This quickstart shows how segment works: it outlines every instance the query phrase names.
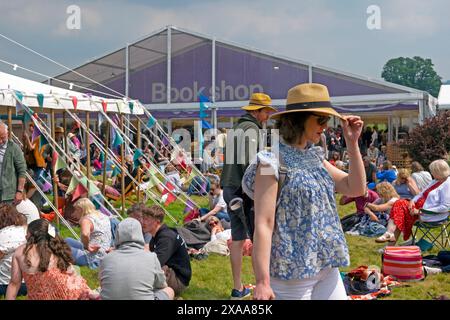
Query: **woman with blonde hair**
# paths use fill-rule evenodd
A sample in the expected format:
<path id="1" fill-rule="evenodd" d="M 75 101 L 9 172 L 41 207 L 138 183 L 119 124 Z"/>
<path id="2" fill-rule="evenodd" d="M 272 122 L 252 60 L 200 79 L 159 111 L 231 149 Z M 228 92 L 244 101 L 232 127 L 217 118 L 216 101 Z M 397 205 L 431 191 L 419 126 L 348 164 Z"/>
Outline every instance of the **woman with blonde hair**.
<path id="1" fill-rule="evenodd" d="M 401 168 L 398 170 L 398 174 L 396 180 L 392 183 L 400 198 L 405 199 L 411 199 L 420 192 L 414 179 L 412 178 L 409 170 L 405 168 Z"/>
<path id="2" fill-rule="evenodd" d="M 376 190 L 380 198 L 373 203 L 367 203 L 365 209 L 365 213 L 369 216 L 371 220 L 377 222 L 381 224 L 386 225 L 389 218 L 390 211 L 396 201 L 400 199 L 400 197 L 396 191 L 393 185 L 388 182 L 383 182 L 376 185 Z"/>
<path id="3" fill-rule="evenodd" d="M 395 202 L 392 208 L 387 231 L 384 235 L 376 239 L 377 242 L 384 242 L 389 241 L 395 244 L 401 232 L 405 241 L 410 237 L 414 223 L 418 220 L 421 208 L 436 213 L 433 215 L 429 215 L 421 217 L 421 221 L 429 221 L 427 216 L 433 216 L 432 220 L 437 219 L 445 220 L 448 217 L 450 208 L 450 168 L 445 160 L 436 160 L 431 163 L 429 167 L 434 179 L 424 190 L 415 196 L 412 200 L 402 199 Z"/>
<path id="4" fill-rule="evenodd" d="M 92 269 L 96 269 L 99 265 L 101 259 L 104 257 L 111 246 L 111 241 L 112 237 L 110 219 L 105 215 L 98 211 L 93 203 L 87 198 L 81 198 L 75 202 L 74 206 L 76 211 L 80 213 L 81 242 L 71 238 L 66 238 L 65 240 L 71 248 L 73 257 L 76 265 L 83 266 L 88 266 Z"/>

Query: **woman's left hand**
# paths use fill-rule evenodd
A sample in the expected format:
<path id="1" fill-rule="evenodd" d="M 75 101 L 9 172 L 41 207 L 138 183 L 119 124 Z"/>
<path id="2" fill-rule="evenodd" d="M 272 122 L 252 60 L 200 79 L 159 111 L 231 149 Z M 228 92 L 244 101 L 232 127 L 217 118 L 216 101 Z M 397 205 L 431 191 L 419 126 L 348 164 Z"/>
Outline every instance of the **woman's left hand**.
<path id="1" fill-rule="evenodd" d="M 341 121 L 343 126 L 343 132 L 345 139 L 347 143 L 355 143 L 357 144 L 362 131 L 363 125 L 364 123 L 359 116 L 354 116 L 350 115 L 352 116 L 346 116 L 344 120 Z"/>

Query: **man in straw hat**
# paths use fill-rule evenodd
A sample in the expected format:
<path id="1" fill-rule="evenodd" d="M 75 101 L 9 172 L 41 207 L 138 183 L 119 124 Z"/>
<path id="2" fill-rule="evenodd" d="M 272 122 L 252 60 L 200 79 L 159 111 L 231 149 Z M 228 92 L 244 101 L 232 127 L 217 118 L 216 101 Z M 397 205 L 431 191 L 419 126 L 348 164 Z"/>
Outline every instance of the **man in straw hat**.
<path id="1" fill-rule="evenodd" d="M 263 93 L 253 93 L 247 106 L 241 108 L 248 112 L 239 119 L 236 125 L 228 132 L 227 141 L 224 156 L 224 164 L 221 179 L 221 185 L 223 189 L 224 198 L 229 208 L 231 222 L 232 236 L 232 242 L 230 250 L 230 256 L 233 279 L 233 287 L 231 295 L 231 299 L 242 299 L 250 295 L 250 290 L 242 286 L 241 280 L 242 254 L 245 241 L 248 238 L 252 238 L 254 224 L 252 211 L 253 203 L 242 191 L 241 184 L 243 175 L 251 160 L 250 149 L 259 150 L 258 139 L 260 130 L 267 121 L 271 112 L 276 112 L 276 109 L 272 107 L 270 97 Z M 250 135 L 250 139 L 245 139 L 246 134 Z"/>
<path id="2" fill-rule="evenodd" d="M 243 177 L 243 190 L 254 199 L 255 227 L 252 257 L 256 281 L 254 299 L 316 299 L 325 300 L 348 299 L 338 268 L 350 265 L 349 252 L 336 207 L 335 191 L 351 197 L 364 195 L 366 182 L 364 167 L 358 145 L 363 123 L 358 116 L 342 116 L 332 108 L 327 87 L 316 83 L 307 83 L 293 87 L 288 91 L 286 110 L 272 115 L 277 121 L 275 128 L 279 129 L 280 139 L 278 154 L 262 150 L 257 156 L 257 160 L 248 167 Z M 330 164 L 326 159 L 322 148 L 317 145 L 332 115 L 342 119 L 343 132 L 347 145 L 350 161 L 349 174 Z M 277 198 L 279 162 L 283 161 L 287 176 Z"/>

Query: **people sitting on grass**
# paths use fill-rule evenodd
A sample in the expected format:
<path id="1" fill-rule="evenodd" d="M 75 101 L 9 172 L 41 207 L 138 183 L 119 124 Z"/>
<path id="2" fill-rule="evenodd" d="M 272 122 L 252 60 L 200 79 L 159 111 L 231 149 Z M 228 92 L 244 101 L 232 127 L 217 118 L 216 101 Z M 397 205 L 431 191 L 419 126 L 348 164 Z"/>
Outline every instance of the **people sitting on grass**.
<path id="1" fill-rule="evenodd" d="M 411 170 L 412 172 L 411 176 L 414 180 L 420 192 L 424 190 L 427 185 L 432 181 L 432 177 L 430 173 L 428 171 L 424 170 L 423 166 L 418 162 L 414 160 L 411 164 Z"/>
<path id="2" fill-rule="evenodd" d="M 421 214 L 420 210 L 423 209 L 436 213 L 437 214 L 424 216 L 420 219 L 426 222 L 430 221 L 443 220 L 447 218 L 450 210 L 450 168 L 448 164 L 445 160 L 435 160 L 429 165 L 430 171 L 434 178 L 428 186 L 411 200 L 403 199 L 396 201 L 393 206 L 391 212 L 386 233 L 375 240 L 380 243 L 389 241 L 392 246 L 398 241 L 400 233 L 403 233 L 403 239 L 408 240 L 411 235 L 413 226 Z"/>
<path id="3" fill-rule="evenodd" d="M 104 300 L 172 300 L 174 297 L 174 290 L 167 285 L 166 278 L 156 254 L 144 250 L 144 239 L 140 222 L 133 218 L 125 218 L 117 227 L 114 250 L 101 260 L 99 272 L 99 278 L 101 286 L 101 298 Z"/>
<path id="4" fill-rule="evenodd" d="M 152 236 L 150 243 L 150 251 L 155 252 L 164 271 L 168 286 L 174 290 L 176 296 L 179 296 L 188 286 L 192 276 L 192 272 L 190 263 L 190 259 L 185 242 L 181 236 L 173 229 L 168 227 L 163 221 L 165 216 L 164 210 L 160 207 L 155 204 L 143 211 L 143 232 L 149 232 Z"/>
<path id="5" fill-rule="evenodd" d="M 404 168 L 399 168 L 397 178 L 392 183 L 400 198 L 405 199 L 411 199 L 420 192 L 416 184 L 414 179 L 412 179 L 411 175 L 408 169 Z"/>
<path id="6" fill-rule="evenodd" d="M 390 183 L 391 183 L 397 178 L 397 174 L 391 162 L 392 161 L 386 160 L 387 161 L 383 162 L 382 168 L 378 173 L 377 171 L 376 178 L 377 178 L 379 183 L 380 182 L 386 181 Z"/>
<path id="7" fill-rule="evenodd" d="M 341 205 L 345 205 L 350 203 L 355 202 L 356 208 L 356 213 L 351 214 L 344 217 L 341 220 L 342 227 L 344 232 L 350 231 L 355 225 L 359 223 L 361 219 L 365 214 L 365 208 L 368 203 L 373 203 L 379 198 L 378 194 L 374 191 L 367 188 L 366 185 L 366 190 L 364 195 L 359 197 L 348 197 L 344 195 L 340 198 L 339 203 Z"/>
<path id="8" fill-rule="evenodd" d="M 200 209 L 200 216 L 198 219 L 201 221 L 207 221 L 210 217 L 214 216 L 221 220 L 225 220 L 229 222 L 230 220 L 229 214 L 227 212 L 227 205 L 223 197 L 223 191 L 221 187 L 219 182 L 213 182 L 210 189 L 209 194 L 209 209 L 203 208 Z"/>
<path id="9" fill-rule="evenodd" d="M 22 284 L 22 277 L 25 281 L 28 300 L 64 300 L 95 299 L 98 297 L 88 286 L 85 279 L 78 275 L 72 266 L 73 260 L 70 249 L 66 242 L 58 235 L 57 236 L 54 229 L 45 218 L 31 222 L 28 228 L 26 239 L 26 244 L 21 245 L 14 253 L 12 265 L 11 280 L 8 287 L 6 295 L 6 299 L 11 300 L 15 299 Z"/>
<path id="10" fill-rule="evenodd" d="M 75 209 L 80 213 L 81 242 L 71 238 L 66 238 L 66 241 L 71 248 L 73 257 L 76 265 L 81 266 L 88 266 L 92 269 L 96 269 L 98 267 L 101 260 L 107 253 L 111 245 L 111 225 L 109 217 L 108 217 L 97 210 L 94 204 L 87 198 L 80 198 L 74 205 Z"/>
<path id="11" fill-rule="evenodd" d="M 348 233 L 355 235 L 360 235 L 368 237 L 376 237 L 381 235 L 386 231 L 386 227 L 389 216 L 389 211 L 395 201 L 399 199 L 399 197 L 394 188 L 389 182 L 382 182 L 376 186 L 376 189 L 380 198 L 371 203 L 367 203 L 364 207 L 364 214 L 359 221 Z"/>
<path id="12" fill-rule="evenodd" d="M 26 237 L 27 222 L 26 218 L 23 214 L 19 213 L 13 205 L 5 203 L 1 203 L 0 206 L 0 296 L 4 296 L 11 278 L 11 271 L 13 256 L 16 249 L 26 242 L 25 235 Z M 19 282 L 16 295 L 26 295 L 27 292 L 25 284 Z"/>
<path id="13" fill-rule="evenodd" d="M 373 203 L 368 203 L 365 207 L 365 212 L 370 218 L 370 220 L 383 224 L 385 226 L 388 220 L 391 209 L 396 201 L 400 199 L 400 197 L 393 186 L 393 185 L 387 182 L 383 182 L 376 185 L 376 190 L 380 198 Z"/>
<path id="14" fill-rule="evenodd" d="M 211 241 L 218 240 L 222 240 L 227 241 L 232 238 L 231 237 L 231 229 L 225 229 L 222 224 L 220 220 L 215 216 L 210 216 L 212 217 L 208 218 L 207 222 L 211 230 Z"/>

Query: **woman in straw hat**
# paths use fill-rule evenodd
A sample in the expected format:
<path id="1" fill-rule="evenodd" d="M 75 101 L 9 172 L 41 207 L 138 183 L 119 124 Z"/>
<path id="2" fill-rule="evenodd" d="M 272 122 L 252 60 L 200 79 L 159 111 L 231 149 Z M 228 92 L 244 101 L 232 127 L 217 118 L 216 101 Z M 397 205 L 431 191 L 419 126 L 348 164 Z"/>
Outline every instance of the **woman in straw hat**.
<path id="1" fill-rule="evenodd" d="M 343 117 L 332 108 L 327 87 L 321 84 L 309 83 L 298 85 L 288 91 L 286 111 L 276 113 L 271 116 L 277 120 L 276 127 L 280 132 L 279 156 L 287 170 L 286 180 L 281 187 L 278 205 L 277 200 L 279 161 L 274 148 L 271 152 L 261 151 L 245 172 L 242 184 L 244 190 L 255 202 L 255 226 L 253 254 L 253 266 L 256 278 L 255 299 L 348 299 L 338 268 L 350 265 L 349 252 L 336 208 L 335 191 L 353 197 L 363 196 L 365 189 L 365 171 L 357 142 L 364 124 L 358 116 Z M 322 147 L 312 145 L 317 144 L 331 116 L 339 117 L 342 121 L 344 135 L 350 157 L 349 173 L 343 172 L 326 161 Z"/>

